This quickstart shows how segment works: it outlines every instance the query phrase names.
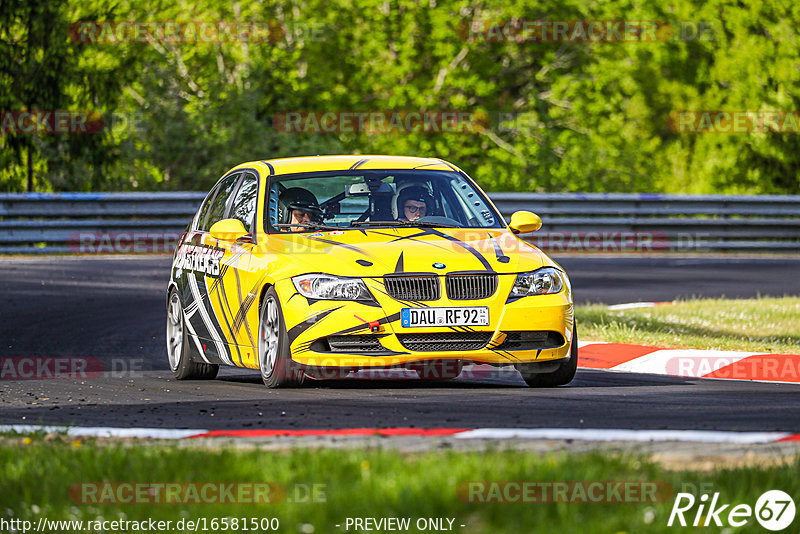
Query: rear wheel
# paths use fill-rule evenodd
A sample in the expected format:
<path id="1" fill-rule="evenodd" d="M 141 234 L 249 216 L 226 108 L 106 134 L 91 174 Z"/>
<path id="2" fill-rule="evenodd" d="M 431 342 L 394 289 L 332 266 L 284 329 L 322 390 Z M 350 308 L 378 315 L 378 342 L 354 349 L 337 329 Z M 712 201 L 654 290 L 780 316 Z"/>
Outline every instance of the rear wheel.
<path id="1" fill-rule="evenodd" d="M 569 361 L 562 363 L 555 371 L 541 373 L 536 371 L 546 364 L 518 364 L 517 368 L 525 381 L 531 387 L 553 387 L 567 384 L 572 381 L 576 373 L 578 358 L 578 342 L 576 326 L 573 326 L 573 333 Z"/>
<path id="2" fill-rule="evenodd" d="M 166 336 L 168 360 L 172 371 L 177 380 L 207 380 L 214 379 L 218 372 L 219 366 L 214 364 L 200 363 L 192 361 L 189 351 L 188 336 L 184 312 L 180 298 L 176 290 L 172 289 L 169 294 L 167 309 Z"/>
<path id="3" fill-rule="evenodd" d="M 292 361 L 290 355 L 288 337 L 282 312 L 277 294 L 273 288 L 269 288 L 265 295 L 261 305 L 259 327 L 259 344 L 258 351 L 260 372 L 265 385 L 270 388 L 299 386 L 305 381 L 305 374 Z"/>

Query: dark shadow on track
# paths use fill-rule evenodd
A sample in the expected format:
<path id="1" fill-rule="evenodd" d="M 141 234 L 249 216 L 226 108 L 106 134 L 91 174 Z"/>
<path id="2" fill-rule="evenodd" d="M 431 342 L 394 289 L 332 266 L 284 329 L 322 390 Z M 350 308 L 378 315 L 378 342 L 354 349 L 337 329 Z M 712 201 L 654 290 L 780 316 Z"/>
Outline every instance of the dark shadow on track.
<path id="1" fill-rule="evenodd" d="M 564 389 L 587 388 L 617 388 L 674 386 L 679 385 L 690 386 L 696 383 L 697 379 L 691 378 L 625 373 L 611 373 L 595 370 L 579 369 L 571 384 L 554 388 L 529 388 L 518 374 L 509 373 L 509 378 L 503 382 L 497 379 L 483 381 L 470 379 L 438 380 L 370 378 L 318 379 L 310 379 L 298 389 L 390 390 L 437 389 L 447 390 L 458 389 L 488 389 L 507 388 L 532 389 L 538 391 L 555 391 Z M 216 380 L 222 382 L 232 382 L 242 384 L 253 384 L 266 388 L 258 374 L 238 374 L 226 376 L 218 376 Z"/>

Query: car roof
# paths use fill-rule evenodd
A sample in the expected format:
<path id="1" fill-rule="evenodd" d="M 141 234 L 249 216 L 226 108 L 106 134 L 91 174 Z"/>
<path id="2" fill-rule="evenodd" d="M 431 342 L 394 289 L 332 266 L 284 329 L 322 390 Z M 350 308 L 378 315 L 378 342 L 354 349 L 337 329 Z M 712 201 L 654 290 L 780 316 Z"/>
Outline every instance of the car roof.
<path id="1" fill-rule="evenodd" d="M 277 175 L 307 172 L 349 170 L 418 169 L 422 168 L 430 170 L 460 170 L 456 167 L 440 159 L 402 156 L 378 155 L 326 155 L 320 156 L 296 157 L 265 160 L 260 161 L 270 168 L 270 174 Z M 255 162 L 239 165 L 246 166 L 252 167 Z"/>

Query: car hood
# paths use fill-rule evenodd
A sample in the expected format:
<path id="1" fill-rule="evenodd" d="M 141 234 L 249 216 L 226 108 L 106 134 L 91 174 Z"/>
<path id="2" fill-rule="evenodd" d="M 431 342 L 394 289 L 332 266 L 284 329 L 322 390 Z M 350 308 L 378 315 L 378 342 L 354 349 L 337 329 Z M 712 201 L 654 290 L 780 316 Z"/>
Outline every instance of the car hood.
<path id="1" fill-rule="evenodd" d="M 506 230 L 489 229 L 409 228 L 385 228 L 381 229 L 353 229 L 297 234 L 273 234 L 266 237 L 268 253 L 285 257 L 286 277 L 306 272 L 322 272 L 345 276 L 382 276 L 389 273 L 410 272 L 434 272 L 442 274 L 461 271 L 494 271 L 500 273 L 515 273 L 534 270 L 546 265 L 557 266 L 549 258 L 535 247 Z"/>

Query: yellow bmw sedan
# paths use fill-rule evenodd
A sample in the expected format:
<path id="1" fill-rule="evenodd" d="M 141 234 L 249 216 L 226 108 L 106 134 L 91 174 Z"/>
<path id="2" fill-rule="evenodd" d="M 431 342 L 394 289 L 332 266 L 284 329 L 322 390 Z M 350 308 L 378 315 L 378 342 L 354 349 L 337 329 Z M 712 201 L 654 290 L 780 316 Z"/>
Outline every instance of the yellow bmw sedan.
<path id="1" fill-rule="evenodd" d="M 232 168 L 211 189 L 182 236 L 175 251 L 167 293 L 166 339 L 169 364 L 177 379 L 214 379 L 221 364 L 259 370 L 267 387 L 297 386 L 311 379 L 340 377 L 357 370 L 397 368 L 414 370 L 424 379 L 457 378 L 465 363 L 515 367 L 530 386 L 547 387 L 569 384 L 576 372 L 578 347 L 570 282 L 562 267 L 517 235 L 538 230 L 542 221 L 532 212 L 515 212 L 508 225 L 489 199 L 464 171 L 441 159 L 387 156 L 317 156 L 255 161 Z"/>

